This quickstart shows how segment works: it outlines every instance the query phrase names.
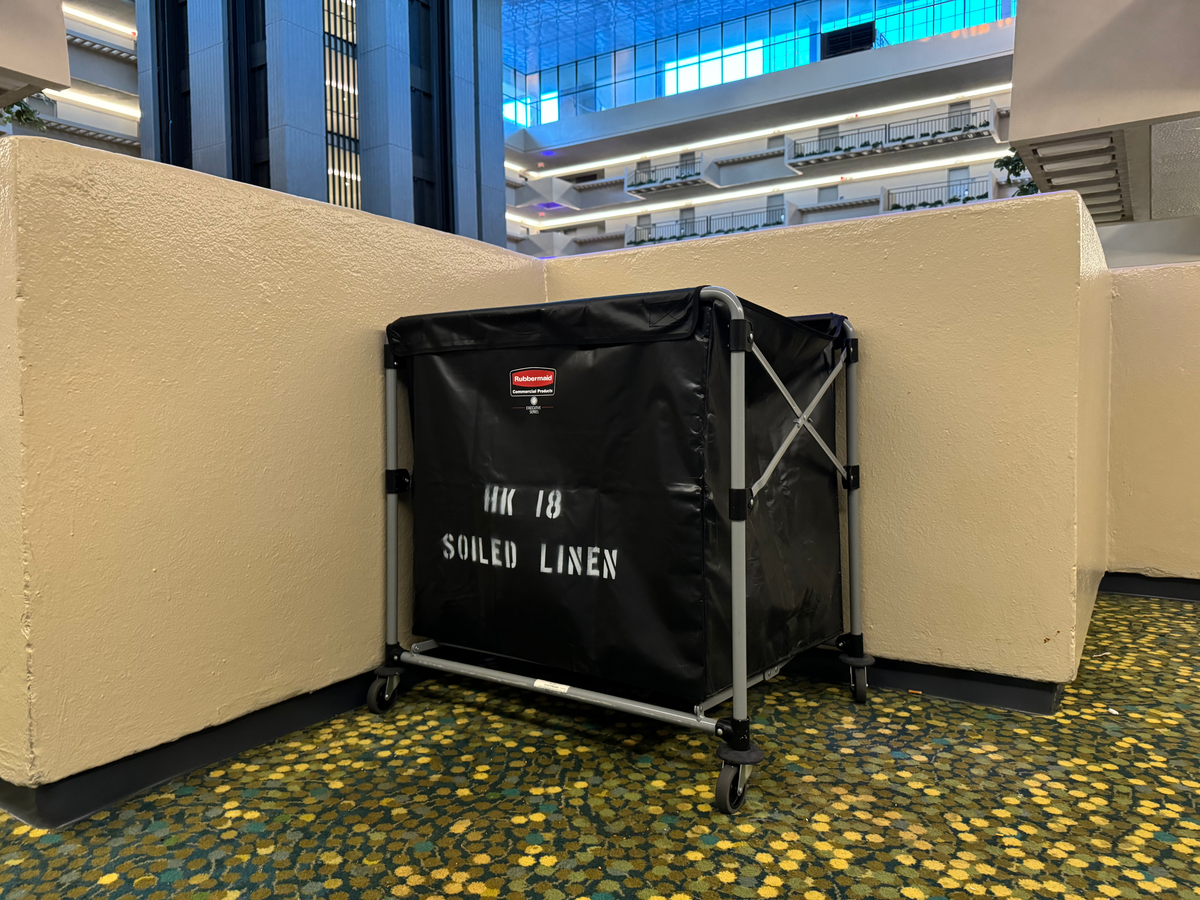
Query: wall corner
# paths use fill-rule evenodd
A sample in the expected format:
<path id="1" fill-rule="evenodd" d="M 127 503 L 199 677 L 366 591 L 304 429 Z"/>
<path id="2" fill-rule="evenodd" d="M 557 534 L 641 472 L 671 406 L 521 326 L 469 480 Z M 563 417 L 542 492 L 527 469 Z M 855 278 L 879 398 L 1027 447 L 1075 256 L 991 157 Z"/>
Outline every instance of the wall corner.
<path id="1" fill-rule="evenodd" d="M 1108 566 L 1109 458 L 1111 392 L 1111 351 L 1112 279 L 1094 223 L 1081 197 L 1075 194 L 1079 240 L 1079 270 L 1078 329 L 1079 343 L 1076 424 L 1077 457 L 1076 466 L 1076 582 L 1073 672 L 1077 672 L 1100 582 Z"/>
<path id="2" fill-rule="evenodd" d="M 0 779 L 23 786 L 33 783 L 31 654 L 23 508 L 21 372 L 18 317 L 21 301 L 21 279 L 19 247 L 19 188 L 17 174 L 20 158 L 30 142 L 37 138 L 0 138 Z"/>

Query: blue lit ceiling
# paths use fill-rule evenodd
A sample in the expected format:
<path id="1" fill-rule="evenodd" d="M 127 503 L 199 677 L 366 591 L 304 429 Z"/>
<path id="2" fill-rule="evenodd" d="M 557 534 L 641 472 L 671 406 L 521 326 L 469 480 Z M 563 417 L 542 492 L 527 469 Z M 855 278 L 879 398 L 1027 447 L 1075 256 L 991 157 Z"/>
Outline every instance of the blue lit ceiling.
<path id="1" fill-rule="evenodd" d="M 503 0 L 504 63 L 522 72 L 532 72 L 595 55 L 768 10 L 785 4 L 789 0 Z"/>

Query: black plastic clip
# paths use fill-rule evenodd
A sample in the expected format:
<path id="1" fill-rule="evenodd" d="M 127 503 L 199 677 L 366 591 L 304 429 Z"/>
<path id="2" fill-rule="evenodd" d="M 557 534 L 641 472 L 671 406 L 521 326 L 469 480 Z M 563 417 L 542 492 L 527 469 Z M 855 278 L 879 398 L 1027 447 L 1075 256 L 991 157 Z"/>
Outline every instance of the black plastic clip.
<path id="1" fill-rule="evenodd" d="M 842 479 L 842 485 L 847 490 L 856 490 L 860 488 L 860 467 L 856 465 L 845 467 L 846 474 Z"/>
<path id="2" fill-rule="evenodd" d="M 726 762 L 742 765 L 756 765 L 762 762 L 764 755 L 763 751 L 750 740 L 750 723 L 748 719 L 720 718 L 715 727 L 715 735 L 724 742 L 717 750 L 717 757 Z"/>
<path id="3" fill-rule="evenodd" d="M 391 677 L 404 674 L 405 670 L 402 665 L 402 658 L 403 648 L 398 644 L 385 644 L 385 654 L 383 664 L 375 669 L 375 675 L 382 677 Z"/>
<path id="4" fill-rule="evenodd" d="M 406 469 L 391 469 L 385 471 L 385 492 L 388 494 L 397 494 L 407 492 L 411 484 L 411 473 Z"/>
<path id="5" fill-rule="evenodd" d="M 730 489 L 729 496 L 729 514 L 731 521 L 745 521 L 747 517 L 747 512 L 751 502 L 749 498 L 747 489 L 742 488 L 740 489 Z"/>
<path id="6" fill-rule="evenodd" d="M 736 750 L 747 750 L 750 746 L 750 724 L 748 719 L 736 719 L 724 717 L 717 721 L 715 732 L 716 736 L 721 739 L 732 748 Z"/>
<path id="7" fill-rule="evenodd" d="M 385 342 L 384 347 L 384 369 L 394 369 L 399 368 L 399 360 L 394 354 L 390 343 Z"/>
<path id="8" fill-rule="evenodd" d="M 730 352 L 749 352 L 752 338 L 748 320 L 744 319 L 730 319 Z"/>
<path id="9" fill-rule="evenodd" d="M 846 351 L 847 355 L 846 360 L 847 364 L 857 363 L 859 360 L 859 338 L 851 338 L 846 341 Z"/>

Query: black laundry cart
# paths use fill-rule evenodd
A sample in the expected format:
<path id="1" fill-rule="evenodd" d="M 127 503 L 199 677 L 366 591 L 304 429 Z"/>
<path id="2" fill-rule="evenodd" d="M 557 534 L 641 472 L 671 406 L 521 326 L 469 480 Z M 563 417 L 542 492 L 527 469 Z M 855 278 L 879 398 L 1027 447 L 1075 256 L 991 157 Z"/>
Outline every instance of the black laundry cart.
<path id="1" fill-rule="evenodd" d="M 806 648 L 837 641 L 850 668 L 853 699 L 865 702 L 867 656 L 863 648 L 859 578 L 857 383 L 858 340 L 848 320 L 835 314 L 788 318 L 741 300 L 723 287 L 700 288 L 399 318 L 387 328 L 385 352 L 387 439 L 387 655 L 368 694 L 369 708 L 380 713 L 392 705 L 405 664 L 541 691 L 704 731 L 720 738 L 717 807 L 731 813 L 742 805 L 752 767 L 764 758 L 751 739 L 747 691 Z M 397 502 L 407 490 L 413 510 L 413 631 L 430 639 L 400 648 L 397 624 Z M 398 381 L 407 386 L 413 438 L 412 476 L 397 465 Z M 847 489 L 850 628 L 843 630 L 838 487 Z M 835 379 L 845 372 L 846 463 L 835 455 Z M 731 716 L 712 719 L 706 712 L 731 698 Z M 519 662 L 484 666 L 473 654 Z"/>

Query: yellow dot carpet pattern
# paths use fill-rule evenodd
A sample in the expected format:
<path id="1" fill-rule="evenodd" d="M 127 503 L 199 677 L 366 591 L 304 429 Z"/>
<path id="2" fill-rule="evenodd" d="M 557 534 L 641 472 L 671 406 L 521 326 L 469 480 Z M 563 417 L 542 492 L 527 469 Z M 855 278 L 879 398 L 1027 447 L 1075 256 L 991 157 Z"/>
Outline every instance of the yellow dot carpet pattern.
<path id="1" fill-rule="evenodd" d="M 757 692 L 756 739 L 767 752 L 742 813 L 732 818 L 713 811 L 716 769 L 712 739 L 565 702 L 456 679 L 422 681 L 381 718 L 361 709 L 193 774 L 54 833 L 0 818 L 0 898 L 326 898 L 330 900 L 499 897 L 511 900 L 745 898 L 958 900 L 963 897 L 1200 899 L 1200 737 L 1196 659 L 1200 604 L 1102 595 L 1097 604 L 1080 671 L 1054 717 L 1035 717 L 891 691 L 873 691 L 866 707 L 855 707 L 846 689 L 783 676 Z"/>

